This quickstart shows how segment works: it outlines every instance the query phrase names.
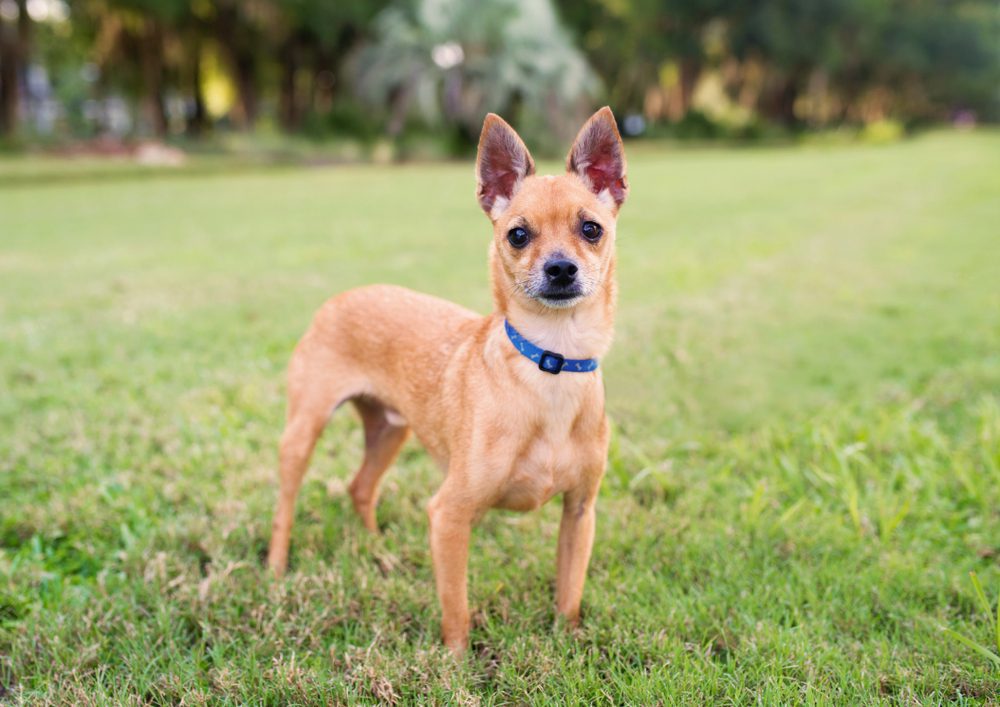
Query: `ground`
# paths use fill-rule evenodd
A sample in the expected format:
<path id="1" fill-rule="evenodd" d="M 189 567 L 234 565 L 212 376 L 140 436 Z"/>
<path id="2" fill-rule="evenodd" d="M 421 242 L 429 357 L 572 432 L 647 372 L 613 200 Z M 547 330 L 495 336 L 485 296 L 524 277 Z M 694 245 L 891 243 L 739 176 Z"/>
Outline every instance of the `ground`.
<path id="1" fill-rule="evenodd" d="M 326 296 L 363 283 L 388 282 L 419 288 L 486 312 L 490 305 L 485 258 L 490 227 L 475 203 L 471 164 L 148 170 L 6 158 L 0 173 L 0 702 L 133 703 L 551 702 L 756 703 L 995 702 L 1000 698 L 1000 666 L 954 637 L 1000 651 L 969 574 L 974 571 L 995 606 L 1000 574 L 1000 133 L 934 133 L 892 145 L 738 149 L 629 144 L 631 193 L 619 225 L 621 300 L 616 345 L 603 364 L 614 434 L 580 630 L 571 632 L 555 620 L 552 598 L 558 503 L 530 515 L 491 513 L 475 532 L 471 557 L 472 647 L 457 663 L 440 646 L 424 506 L 441 476 L 417 445 L 409 444 L 385 484 L 378 537 L 367 534 L 351 510 L 344 484 L 360 459 L 361 433 L 348 411 L 339 412 L 322 440 L 300 498 L 288 578 L 271 582 L 262 565 L 276 489 L 276 443 L 283 417 L 283 369 L 294 343 Z"/>

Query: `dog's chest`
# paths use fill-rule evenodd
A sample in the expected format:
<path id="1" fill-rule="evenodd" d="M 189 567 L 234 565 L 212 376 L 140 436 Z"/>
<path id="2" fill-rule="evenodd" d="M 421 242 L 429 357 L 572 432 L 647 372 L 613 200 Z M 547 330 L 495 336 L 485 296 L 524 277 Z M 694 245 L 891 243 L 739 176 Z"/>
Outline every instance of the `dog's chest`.
<path id="1" fill-rule="evenodd" d="M 573 401 L 578 404 L 565 404 L 561 406 L 547 406 L 548 414 L 536 414 L 535 433 L 525 440 L 518 453 L 511 460 L 499 506 L 507 509 L 523 511 L 536 509 L 556 495 L 579 485 L 584 474 L 598 466 L 600 462 L 593 458 L 596 452 L 592 444 L 581 444 L 580 438 L 594 425 L 590 418 L 603 413 L 598 410 L 589 410 L 582 406 L 582 401 Z"/>

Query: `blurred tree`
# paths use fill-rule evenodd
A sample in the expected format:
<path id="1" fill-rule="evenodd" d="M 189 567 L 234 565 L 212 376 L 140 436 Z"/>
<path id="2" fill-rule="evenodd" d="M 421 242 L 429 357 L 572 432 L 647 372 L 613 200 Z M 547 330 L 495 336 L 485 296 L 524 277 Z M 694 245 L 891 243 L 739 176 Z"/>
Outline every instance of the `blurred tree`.
<path id="1" fill-rule="evenodd" d="M 280 5 L 268 0 L 215 0 L 209 22 L 214 37 L 222 48 L 229 63 L 237 90 L 238 102 L 233 117 L 236 124 L 244 129 L 252 128 L 258 116 L 259 96 L 258 83 L 260 79 L 261 65 L 276 43 L 276 34 L 280 32 L 283 23 Z"/>
<path id="2" fill-rule="evenodd" d="M 567 133 L 587 108 L 598 87 L 594 73 L 561 27 L 552 6 L 545 0 L 421 0 L 395 3 L 376 17 L 375 41 L 360 58 L 359 83 L 363 95 L 375 104 L 389 107 L 389 134 L 399 135 L 408 116 L 415 113 L 428 123 L 442 122 L 459 128 L 470 139 L 474 139 L 486 111 L 500 111 L 529 131 Z"/>
<path id="3" fill-rule="evenodd" d="M 760 109 L 766 116 L 789 127 L 797 125 L 799 121 L 795 110 L 796 102 L 814 70 L 819 67 L 834 73 L 845 59 L 845 48 L 853 46 L 857 50 L 857 37 L 864 35 L 866 14 L 860 11 L 865 0 L 753 0 L 745 4 L 729 24 L 732 47 L 739 58 L 765 57 L 770 70 Z"/>
<path id="4" fill-rule="evenodd" d="M 373 17 L 386 6 L 386 0 L 341 0 L 334 2 L 323 0 L 281 0 L 280 4 L 285 20 L 285 27 L 277 51 L 277 56 L 281 69 L 279 84 L 279 115 L 282 125 L 288 130 L 293 130 L 300 126 L 304 113 L 323 109 L 333 104 L 341 90 L 341 80 L 345 61 L 352 51 L 356 50 L 367 36 Z"/>
<path id="5" fill-rule="evenodd" d="M 75 25 L 93 35 L 93 59 L 101 71 L 102 80 L 140 97 L 143 115 L 150 130 L 159 137 L 166 136 L 168 125 L 164 94 L 168 83 L 168 62 L 165 54 L 168 38 L 185 20 L 190 11 L 188 0 L 80 0 L 73 7 Z"/>
<path id="6" fill-rule="evenodd" d="M 888 117 L 910 120 L 943 119 L 964 108 L 986 119 L 998 119 L 997 86 L 1000 82 L 1000 16 L 992 0 L 589 0 L 72 0 L 0 0 L 0 134 L 11 134 L 16 127 L 30 59 L 61 75 L 80 110 L 93 97 L 116 95 L 139 101 L 142 129 L 161 136 L 184 129 L 200 133 L 211 123 L 205 97 L 211 94 L 212 113 L 238 127 L 252 129 L 263 105 L 286 130 L 337 128 L 363 135 L 383 119 L 394 136 L 413 118 L 454 129 L 467 143 L 474 140 L 484 111 L 500 110 L 538 137 L 566 133 L 594 104 L 603 78 L 607 98 L 621 114 L 643 112 L 650 120 L 681 120 L 696 102 L 700 111 L 684 123 L 705 123 L 711 135 L 722 123 L 745 127 L 757 118 L 791 127 L 820 127 L 832 121 L 868 122 Z M 53 23 L 28 19 L 31 11 L 41 18 L 54 5 L 70 8 L 69 22 L 56 31 Z M 100 67 L 98 84 L 80 78 L 80 69 L 91 61 Z"/>
<path id="7" fill-rule="evenodd" d="M 612 0 L 559 0 L 560 14 L 574 31 L 582 47 L 608 87 L 609 101 L 622 112 L 639 112 L 643 110 L 648 89 L 659 85 L 665 74 L 676 75 L 679 100 L 678 112 L 682 114 L 689 109 L 692 96 L 706 58 L 703 34 L 711 22 L 732 13 L 724 0 L 635 0 L 631 3 Z"/>
<path id="8" fill-rule="evenodd" d="M 0 13 L 0 136 L 10 137 L 17 131 L 19 111 L 19 88 L 30 52 L 31 22 L 27 10 L 27 0 L 18 0 L 13 4 L 6 3 L 8 8 L 16 8 L 16 14 L 9 11 Z"/>
<path id="9" fill-rule="evenodd" d="M 974 109 L 984 118 L 997 119 L 1000 79 L 1000 12 L 996 3 L 988 0 L 969 0 L 954 2 L 935 0 L 896 0 L 887 16 L 877 40 L 869 45 L 867 83 L 893 86 L 896 90 L 896 108 L 900 114 L 928 118 L 948 118 L 948 112 L 957 109 Z"/>
<path id="10" fill-rule="evenodd" d="M 989 1 L 957 2 L 942 0 L 752 0 L 730 18 L 729 26 L 733 52 L 740 58 L 762 57 L 770 68 L 768 85 L 759 108 L 764 117 L 791 127 L 802 123 L 796 108 L 811 79 L 820 71 L 841 105 L 840 117 L 866 121 L 889 116 L 893 111 L 913 117 L 941 117 L 961 102 L 960 97 L 989 113 L 997 77 L 997 13 Z"/>
<path id="11" fill-rule="evenodd" d="M 727 64 L 730 82 L 743 80 L 763 69 L 762 86 L 742 93 L 767 120 L 794 127 L 800 125 L 803 95 L 825 91 L 826 110 L 815 111 L 822 123 L 831 118 L 865 120 L 892 107 L 903 115 L 941 117 L 947 106 L 968 105 L 989 116 L 995 116 L 1000 27 L 995 3 L 984 0 L 748 0 L 738 3 L 713 0 L 559 0 L 560 12 L 608 87 L 608 100 L 622 112 L 643 111 L 657 118 L 649 103 L 650 90 L 671 88 L 677 99 L 667 113 L 676 119 L 690 109 L 693 91 L 706 66 Z M 734 72 L 730 59 L 746 69 Z"/>

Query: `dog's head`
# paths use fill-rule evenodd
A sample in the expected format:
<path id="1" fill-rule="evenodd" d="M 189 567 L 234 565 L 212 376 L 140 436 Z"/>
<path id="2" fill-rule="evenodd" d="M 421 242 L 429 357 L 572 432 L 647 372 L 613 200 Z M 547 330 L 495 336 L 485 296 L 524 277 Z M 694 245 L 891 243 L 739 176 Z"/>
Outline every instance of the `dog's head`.
<path id="1" fill-rule="evenodd" d="M 555 309 L 573 308 L 601 291 L 610 291 L 613 274 L 616 217 L 628 191 L 623 146 L 612 112 L 606 106 L 593 115 L 581 129 L 567 157 L 567 174 L 556 176 L 534 176 L 534 163 L 522 140 L 504 120 L 492 113 L 486 117 L 479 143 L 477 163 L 477 194 L 480 205 L 494 224 L 494 239 L 491 258 L 496 296 L 502 308 L 510 297 L 525 304 Z"/>

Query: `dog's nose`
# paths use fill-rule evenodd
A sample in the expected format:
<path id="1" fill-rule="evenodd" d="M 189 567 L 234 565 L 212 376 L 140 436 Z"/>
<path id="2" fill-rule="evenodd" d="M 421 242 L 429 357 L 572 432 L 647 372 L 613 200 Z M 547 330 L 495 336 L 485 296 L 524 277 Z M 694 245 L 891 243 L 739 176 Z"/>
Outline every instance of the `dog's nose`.
<path id="1" fill-rule="evenodd" d="M 574 282 L 578 269 L 577 265 L 571 261 L 567 260 L 553 260 L 546 263 L 544 270 L 549 282 L 555 284 L 565 286 Z"/>

